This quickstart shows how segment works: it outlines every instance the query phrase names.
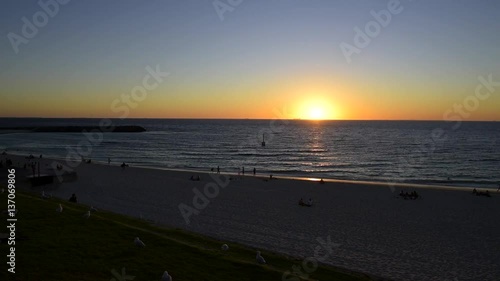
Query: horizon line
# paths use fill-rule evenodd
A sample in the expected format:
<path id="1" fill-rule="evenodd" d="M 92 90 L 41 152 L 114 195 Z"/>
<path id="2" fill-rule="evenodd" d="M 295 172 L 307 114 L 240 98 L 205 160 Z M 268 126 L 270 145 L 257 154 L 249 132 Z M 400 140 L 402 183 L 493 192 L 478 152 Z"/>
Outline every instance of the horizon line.
<path id="1" fill-rule="evenodd" d="M 312 122 L 333 121 L 394 121 L 427 122 L 500 122 L 500 120 L 453 120 L 431 119 L 313 119 L 291 118 L 219 118 L 198 118 L 176 117 L 129 117 L 125 118 L 113 117 L 20 117 L 4 116 L 0 116 L 0 119 L 107 119 L 114 120 L 118 119 L 122 120 L 133 119 L 143 119 L 152 120 L 156 119 L 175 120 L 237 120 L 260 121 L 280 120 L 295 121 L 308 121 Z"/>

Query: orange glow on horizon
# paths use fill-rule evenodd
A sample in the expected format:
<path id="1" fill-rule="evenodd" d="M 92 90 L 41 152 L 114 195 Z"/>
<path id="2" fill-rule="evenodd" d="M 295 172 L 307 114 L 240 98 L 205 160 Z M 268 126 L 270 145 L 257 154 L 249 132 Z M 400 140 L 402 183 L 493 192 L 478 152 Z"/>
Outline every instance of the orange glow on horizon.
<path id="1" fill-rule="evenodd" d="M 444 113 L 454 109 L 454 104 L 461 104 L 475 87 L 462 89 L 458 98 L 454 96 L 443 96 L 436 92 L 429 91 L 422 85 L 409 85 L 414 87 L 383 85 L 364 83 L 356 83 L 347 79 L 338 79 L 334 81 L 315 77 L 293 80 L 289 83 L 279 82 L 265 82 L 255 85 L 246 84 L 226 87 L 216 85 L 180 87 L 168 83 L 149 93 L 144 101 L 136 101 L 132 106 L 128 107 L 127 118 L 247 119 L 282 119 L 323 120 L 444 120 Z M 126 89 L 122 91 L 105 89 L 101 91 L 113 93 L 104 95 L 92 94 L 101 92 L 99 88 L 62 89 L 55 93 L 43 88 L 30 96 L 20 89 L 12 90 L 16 98 L 3 99 L 0 105 L 0 117 L 86 118 L 120 118 L 123 113 L 112 110 L 111 104 L 123 94 L 130 94 Z M 500 121 L 498 110 L 499 96 L 493 96 L 486 102 L 482 102 L 477 110 L 472 112 L 464 121 Z M 405 95 L 397 94 L 405 89 Z M 128 105 L 122 101 L 121 106 Z M 26 90 L 27 93 L 35 92 Z"/>
<path id="2" fill-rule="evenodd" d="M 297 101 L 297 107 L 295 117 L 299 119 L 308 120 L 326 120 L 339 119 L 339 114 L 337 108 L 333 106 L 333 102 L 328 98 L 323 95 L 321 96 L 315 97 L 301 101 Z"/>
<path id="3" fill-rule="evenodd" d="M 313 107 L 315 108 L 311 108 L 308 115 L 309 115 L 309 119 L 317 120 L 321 120 L 325 118 L 325 113 L 323 109 L 324 108 L 317 107 Z"/>

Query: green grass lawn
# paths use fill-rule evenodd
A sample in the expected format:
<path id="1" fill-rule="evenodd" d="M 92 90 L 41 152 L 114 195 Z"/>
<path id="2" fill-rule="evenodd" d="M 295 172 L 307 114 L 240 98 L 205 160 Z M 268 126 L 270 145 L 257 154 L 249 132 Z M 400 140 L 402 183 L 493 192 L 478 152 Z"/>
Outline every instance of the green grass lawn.
<path id="1" fill-rule="evenodd" d="M 16 235 L 16 275 L 8 273 L 6 266 L 1 266 L 0 280 L 44 281 L 59 280 L 113 280 L 120 281 L 128 280 L 145 281 L 159 280 L 166 269 L 175 281 L 188 280 L 238 281 L 243 280 L 303 280 L 292 276 L 283 277 L 284 272 L 291 271 L 293 266 L 301 266 L 302 260 L 262 251 L 262 255 L 266 258 L 268 265 L 258 265 L 255 261 L 255 249 L 231 243 L 229 251 L 223 253 L 220 249 L 222 243 L 216 240 L 176 229 L 168 229 L 154 226 L 147 222 L 113 213 L 101 211 L 92 214 L 88 220 L 82 217 L 89 207 L 56 199 L 43 200 L 38 195 L 17 191 L 16 196 L 16 208 L 20 210 L 17 216 Z M 305 280 L 371 280 L 360 274 L 353 274 L 334 268 L 321 266 Z M 6 243 L 1 243 L 0 250 L 5 265 L 9 247 Z M 0 194 L 0 210 L 5 210 L 7 205 L 7 193 Z M 146 248 L 137 248 L 132 241 L 137 236 L 146 244 Z M 65 210 L 61 213 L 55 212 L 60 202 Z M 127 279 L 121 276 L 122 268 L 126 271 Z M 0 218 L 6 223 L 7 216 L 3 213 Z M 4 227 L 0 233 L 8 232 Z M 118 277 L 112 274 L 114 269 Z"/>

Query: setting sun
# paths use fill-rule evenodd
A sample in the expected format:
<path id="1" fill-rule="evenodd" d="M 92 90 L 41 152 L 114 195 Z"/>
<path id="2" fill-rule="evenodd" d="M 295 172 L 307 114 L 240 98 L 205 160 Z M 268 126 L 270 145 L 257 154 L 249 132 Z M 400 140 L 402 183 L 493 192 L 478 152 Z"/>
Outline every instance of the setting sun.
<path id="1" fill-rule="evenodd" d="M 325 113 L 323 109 L 323 108 L 318 107 L 315 107 L 311 108 L 308 114 L 307 119 L 318 120 L 325 119 Z"/>
<path id="2" fill-rule="evenodd" d="M 298 119 L 313 120 L 327 120 L 336 119 L 339 117 L 336 109 L 333 105 L 331 101 L 327 98 L 320 96 L 307 100 L 303 100 L 298 103 L 297 111 L 296 115 Z"/>

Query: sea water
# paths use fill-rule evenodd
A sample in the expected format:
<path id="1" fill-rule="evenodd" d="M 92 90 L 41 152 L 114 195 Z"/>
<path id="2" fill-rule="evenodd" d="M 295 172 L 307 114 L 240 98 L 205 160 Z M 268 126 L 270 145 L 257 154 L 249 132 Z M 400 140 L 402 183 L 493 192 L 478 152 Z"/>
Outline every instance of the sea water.
<path id="1" fill-rule="evenodd" d="M 112 119 L 113 125 L 136 125 L 146 127 L 147 133 L 105 133 L 98 137 L 91 137 L 82 133 L 4 133 L 0 132 L 0 150 L 20 154 L 42 154 L 46 157 L 65 158 L 68 154 L 78 152 L 84 154 L 84 158 L 105 162 L 110 158 L 115 165 L 124 162 L 130 165 L 183 169 L 208 170 L 219 166 L 221 171 L 239 173 L 244 166 L 246 174 L 251 174 L 255 167 L 258 174 L 264 174 L 389 182 L 398 182 L 496 188 L 500 181 L 500 122 L 494 122 L 387 121 L 319 121 L 297 120 L 206 120 L 184 119 Z M 99 125 L 99 119 L 0 118 L 0 127 L 91 125 Z"/>

